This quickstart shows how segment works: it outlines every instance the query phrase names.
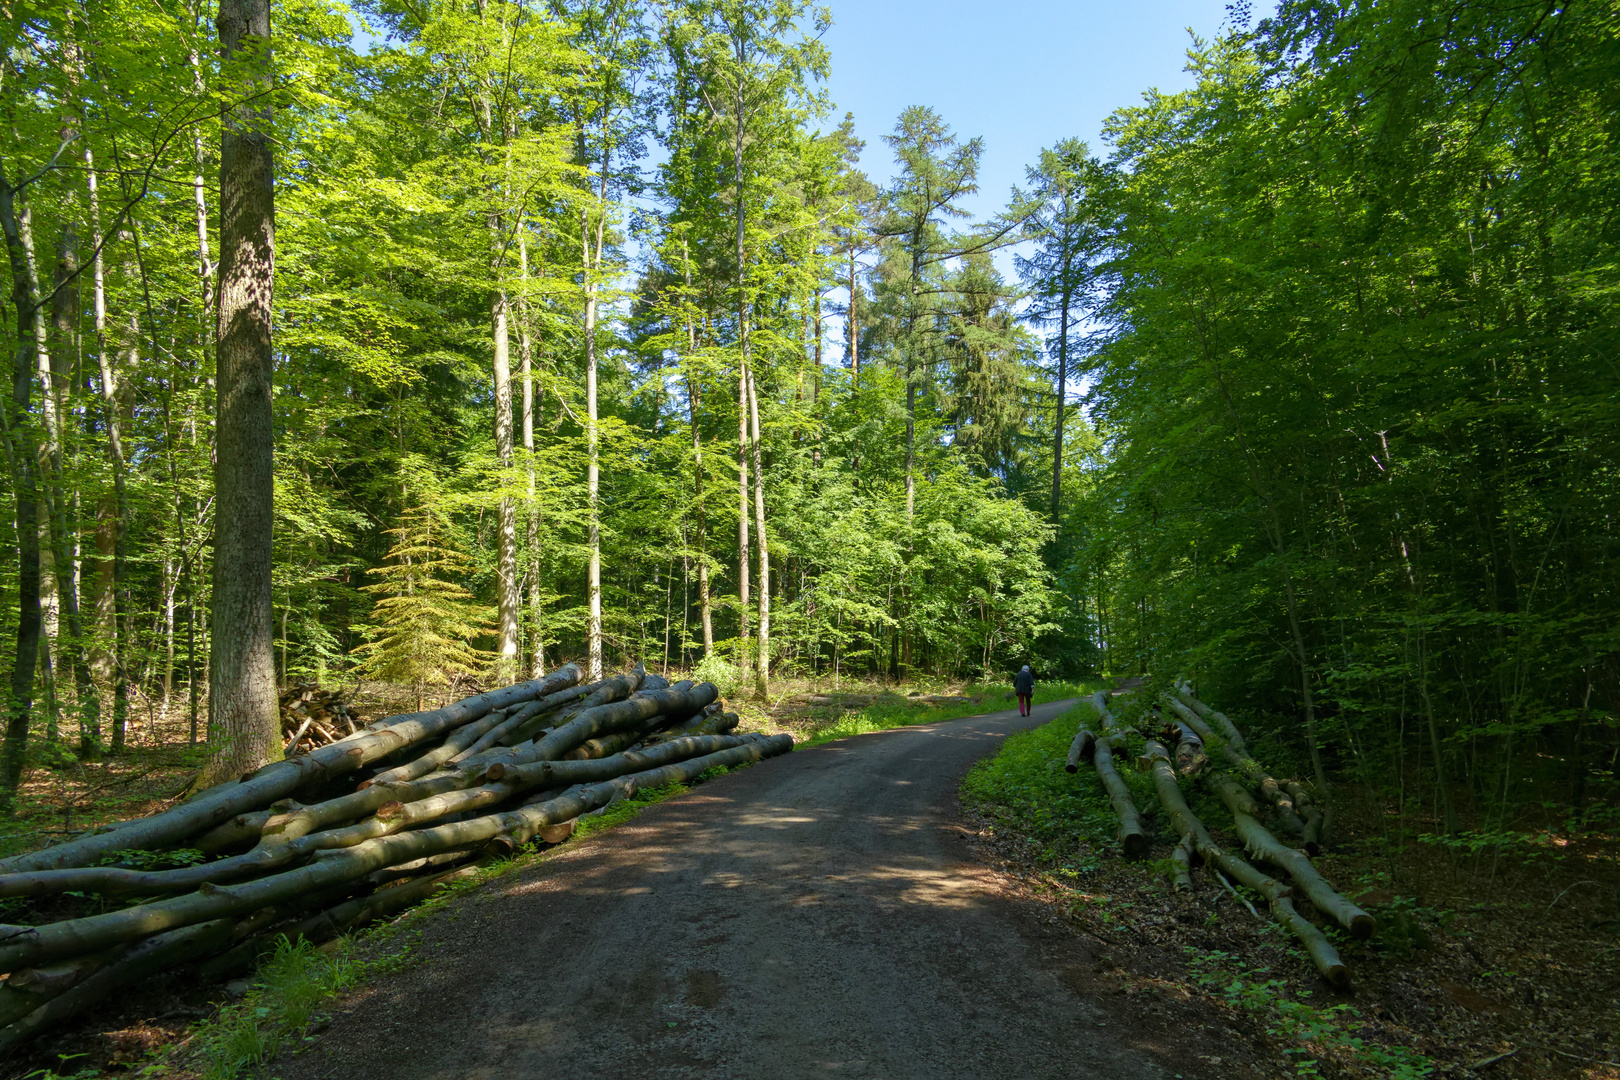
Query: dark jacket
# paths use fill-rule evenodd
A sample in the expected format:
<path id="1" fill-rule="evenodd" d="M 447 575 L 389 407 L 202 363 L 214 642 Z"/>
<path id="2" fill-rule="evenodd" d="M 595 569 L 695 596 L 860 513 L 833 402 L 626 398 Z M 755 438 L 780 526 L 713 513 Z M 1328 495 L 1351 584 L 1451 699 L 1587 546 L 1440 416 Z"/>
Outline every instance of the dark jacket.
<path id="1" fill-rule="evenodd" d="M 1021 670 L 1014 677 L 1013 685 L 1016 693 L 1026 695 L 1032 694 L 1034 689 L 1035 681 L 1032 671 Z"/>

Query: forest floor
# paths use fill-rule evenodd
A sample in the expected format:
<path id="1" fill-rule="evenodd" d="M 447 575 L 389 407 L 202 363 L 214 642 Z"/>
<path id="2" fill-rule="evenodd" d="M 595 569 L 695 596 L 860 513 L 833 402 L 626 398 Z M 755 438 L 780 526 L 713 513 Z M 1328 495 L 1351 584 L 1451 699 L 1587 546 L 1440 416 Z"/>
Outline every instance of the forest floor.
<path id="1" fill-rule="evenodd" d="M 1184 1074 L 1229 1077 L 1479 1077 L 1488 1080 L 1620 1080 L 1620 1051 L 1615 1034 L 1620 982 L 1620 829 L 1572 831 L 1550 820 L 1472 836 L 1471 845 L 1444 847 L 1414 838 L 1434 826 L 1407 816 L 1404 841 L 1390 842 L 1392 822 L 1367 793 L 1341 788 L 1333 845 L 1317 861 L 1329 878 L 1380 918 L 1384 930 L 1371 944 L 1337 940 L 1356 981 L 1351 995 L 1331 993 L 1272 924 L 1202 878 L 1194 898 L 1175 897 L 1164 873 L 1170 843 L 1162 836 L 1142 861 L 1119 860 L 1106 802 L 1088 795 L 1089 771 L 1071 777 L 1060 768 L 1075 721 L 1072 716 L 1008 740 L 994 760 L 1042 806 L 976 797 L 971 779 L 960 810 L 966 853 L 991 867 L 978 881 L 1018 907 L 1036 939 L 1074 991 L 1110 999 L 1109 1012 L 1149 1028 L 1141 1037 L 1175 1044 L 1197 1059 Z M 179 714 L 166 723 L 156 715 L 131 730 L 131 751 L 118 758 L 30 772 L 19 819 L 0 840 L 7 852 L 95 824 L 161 808 L 186 784 L 202 752 L 186 745 L 189 723 Z M 142 986 L 141 993 L 107 1003 L 68 1037 L 8 1062 L 0 1076 L 75 1076 L 169 1075 L 153 1055 L 236 1008 L 245 984 L 201 986 L 178 976 Z M 1005 686 L 844 684 L 837 689 L 784 679 L 769 703 L 727 699 L 742 713 L 744 730 L 788 731 L 809 742 L 1002 709 L 1011 699 Z M 366 717 L 414 708 L 416 703 L 368 686 L 349 700 Z M 1047 684 L 1039 701 L 1092 688 Z M 1216 808 L 1198 808 L 1209 823 L 1222 820 Z"/>
<path id="2" fill-rule="evenodd" d="M 963 785 L 964 813 L 978 853 L 1073 934 L 1100 944 L 1104 954 L 1092 975 L 1099 992 L 1153 1000 L 1204 1000 L 1226 1033 L 1212 1059 L 1237 1077 L 1479 1077 L 1491 1080 L 1620 1079 L 1620 828 L 1571 830 L 1556 822 L 1472 835 L 1469 843 L 1445 847 L 1421 836 L 1441 831 L 1433 823 L 1407 818 L 1405 840 L 1393 839 L 1393 817 L 1364 792 L 1341 787 L 1331 845 L 1315 861 L 1329 880 L 1380 919 L 1381 933 L 1366 943 L 1330 931 L 1355 980 L 1351 993 L 1334 993 L 1258 904 L 1258 917 L 1199 871 L 1193 896 L 1176 896 L 1167 877 L 1173 838 L 1162 830 L 1141 860 L 1121 860 L 1108 804 L 1091 769 L 1071 776 L 1061 768 L 1079 716 L 1074 712 L 1044 728 L 1015 737 Z M 1193 805 L 1228 851 L 1242 846 L 1219 827 L 1220 807 Z M 1137 805 L 1148 812 L 1152 796 L 1143 792 Z"/>

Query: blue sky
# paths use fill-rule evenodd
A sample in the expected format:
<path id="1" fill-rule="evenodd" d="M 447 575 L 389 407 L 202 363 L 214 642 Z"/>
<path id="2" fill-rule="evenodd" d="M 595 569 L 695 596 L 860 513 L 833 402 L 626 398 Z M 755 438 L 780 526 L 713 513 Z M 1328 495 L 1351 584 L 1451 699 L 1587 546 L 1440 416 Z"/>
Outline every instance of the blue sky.
<path id="1" fill-rule="evenodd" d="M 1060 138 L 1076 135 L 1102 154 L 1101 127 L 1107 116 L 1121 106 L 1137 103 L 1150 87 L 1172 92 L 1191 85 L 1184 68 L 1189 28 L 1205 38 L 1213 36 L 1226 19 L 1225 0 L 989 0 L 833 0 L 833 25 L 824 39 L 831 53 L 832 71 L 828 86 L 835 108 L 831 123 L 852 111 L 858 135 L 867 142 L 861 166 L 879 184 L 891 174 L 892 154 L 881 141 L 905 106 L 919 104 L 934 107 L 961 138 L 980 136 L 985 142 L 979 194 L 967 208 L 983 217 L 1005 206 L 1009 187 L 1024 182 L 1023 168 Z M 1255 4 L 1257 15 L 1273 6 Z"/>
<path id="2" fill-rule="evenodd" d="M 1069 0 L 832 0 L 833 25 L 824 38 L 831 56 L 829 128 L 853 112 L 857 135 L 866 142 L 860 166 L 880 187 L 890 179 L 894 158 L 881 136 L 890 133 L 901 110 L 913 104 L 933 107 L 960 138 L 983 137 L 979 193 L 962 204 L 981 221 L 1005 208 L 1012 186 L 1025 184 L 1024 168 L 1038 159 L 1039 151 L 1070 135 L 1083 139 L 1099 157 L 1109 150 L 1100 138 L 1103 122 L 1118 108 L 1140 102 L 1149 89 L 1174 92 L 1192 85 L 1185 67 L 1191 32 L 1208 39 L 1223 27 L 1227 16 L 1225 0 Z M 1014 277 L 1011 248 L 1000 251 L 995 260 L 1004 275 Z M 842 340 L 841 319 L 832 318 L 827 327 L 831 342 Z M 1274 11 L 1274 3 L 1255 3 L 1255 18 Z"/>

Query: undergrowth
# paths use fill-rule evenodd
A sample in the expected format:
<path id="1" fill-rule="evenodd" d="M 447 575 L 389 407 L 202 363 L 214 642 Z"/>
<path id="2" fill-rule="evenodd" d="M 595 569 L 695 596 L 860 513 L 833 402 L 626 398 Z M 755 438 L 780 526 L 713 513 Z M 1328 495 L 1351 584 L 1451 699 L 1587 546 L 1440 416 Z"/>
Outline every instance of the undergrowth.
<path id="1" fill-rule="evenodd" d="M 1007 683 L 969 685 L 962 696 L 974 699 L 923 707 L 903 700 L 876 702 L 819 728 L 806 740 L 796 745 L 799 749 L 862 734 L 905 726 L 917 726 L 988 713 L 1016 707 L 1016 697 Z M 1100 682 L 1049 681 L 1037 683 L 1033 701 L 1035 705 L 1091 694 L 1107 684 Z"/>
<path id="2" fill-rule="evenodd" d="M 1014 828 L 1039 844 L 1043 857 L 1072 871 L 1070 855 L 1083 843 L 1100 850 L 1118 846 L 1114 834 L 1118 826 L 1106 794 L 1098 784 L 1079 783 L 1064 769 L 1068 751 L 1082 719 L 1095 731 L 1100 723 L 1091 705 L 1081 702 L 1044 726 L 1010 736 L 996 755 L 976 763 L 963 780 L 961 794 L 964 805 L 986 814 L 1000 826 Z M 1151 786 L 1146 777 L 1121 765 L 1120 773 L 1132 790 L 1139 809 L 1147 816 L 1153 807 Z"/>
<path id="3" fill-rule="evenodd" d="M 1108 929 L 1128 919 L 1137 902 L 1109 894 L 1093 885 L 1081 892 L 1078 879 L 1098 870 L 1099 856 L 1118 856 L 1117 822 L 1105 792 L 1088 767 L 1076 775 L 1065 770 L 1068 749 L 1082 720 L 1097 731 L 1099 721 L 1092 707 L 1082 702 L 1046 725 L 1008 738 L 997 755 L 977 763 L 966 775 L 959 791 L 964 808 L 987 817 L 996 830 L 1031 841 L 1035 856 L 1052 879 L 1074 881 L 1066 901 L 1071 910 L 1084 905 L 1087 916 Z M 1432 1074 L 1435 1066 L 1424 1056 L 1406 1047 L 1375 1042 L 1357 1033 L 1364 1021 L 1349 1004 L 1316 1005 L 1309 990 L 1294 990 L 1262 965 L 1243 966 L 1231 953 L 1187 948 L 1188 978 L 1211 997 L 1255 1018 L 1282 1047 L 1295 1077 L 1320 1077 L 1323 1061 L 1352 1062 L 1361 1073 L 1391 1080 L 1419 1080 Z M 1148 775 L 1131 767 L 1123 751 L 1115 759 L 1139 809 L 1152 822 L 1157 800 Z M 1140 876 L 1159 878 L 1168 890 L 1168 859 L 1141 861 Z"/>

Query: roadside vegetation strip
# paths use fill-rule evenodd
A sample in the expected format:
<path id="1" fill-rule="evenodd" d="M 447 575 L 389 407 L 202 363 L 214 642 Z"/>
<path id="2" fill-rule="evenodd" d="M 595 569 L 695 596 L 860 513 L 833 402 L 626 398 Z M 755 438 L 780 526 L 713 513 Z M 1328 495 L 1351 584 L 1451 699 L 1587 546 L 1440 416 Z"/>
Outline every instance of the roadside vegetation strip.
<path id="1" fill-rule="evenodd" d="M 796 745 L 795 750 L 810 747 L 856 735 L 906 726 L 917 726 L 1002 711 L 1016 706 L 1016 698 L 1009 683 L 972 684 L 961 693 L 963 700 L 934 705 L 913 704 L 903 700 L 874 702 L 857 711 L 813 728 L 809 737 Z M 1101 681 L 1050 681 L 1037 684 L 1032 704 L 1038 705 L 1093 693 L 1107 684 Z"/>
<path id="2" fill-rule="evenodd" d="M 1067 753 L 1081 726 L 1102 727 L 1102 719 L 1092 702 L 1081 702 L 1042 727 L 1010 736 L 996 755 L 974 765 L 959 787 L 964 810 L 987 821 L 997 851 L 1012 854 L 1012 868 L 1049 888 L 1074 919 L 1096 921 L 1099 940 L 1119 940 L 1137 920 L 1144 926 L 1170 921 L 1197 902 L 1175 895 L 1176 864 L 1168 857 L 1130 863 L 1108 857 L 1121 855 L 1117 818 L 1107 790 L 1091 770 L 1066 771 Z M 1240 961 L 1232 951 L 1187 947 L 1188 967 L 1178 980 L 1184 988 L 1201 987 L 1209 1000 L 1253 1016 L 1281 1049 L 1292 1073 L 1316 1077 L 1319 1061 L 1329 1059 L 1378 1076 L 1414 1080 L 1431 1074 L 1434 1066 L 1426 1057 L 1404 1046 L 1367 1039 L 1364 1018 L 1347 1003 L 1316 1005 L 1307 979 L 1278 978 L 1264 963 Z M 1148 835 L 1158 849 L 1172 845 L 1149 773 L 1130 768 L 1119 773 L 1149 818 Z M 1201 934 L 1222 935 L 1222 917 L 1212 911 L 1198 927 Z M 1201 902 L 1241 918 L 1240 910 L 1216 895 Z M 1213 798 L 1200 797 L 1199 808 L 1220 806 Z M 1259 939 L 1275 947 L 1275 931 Z"/>

